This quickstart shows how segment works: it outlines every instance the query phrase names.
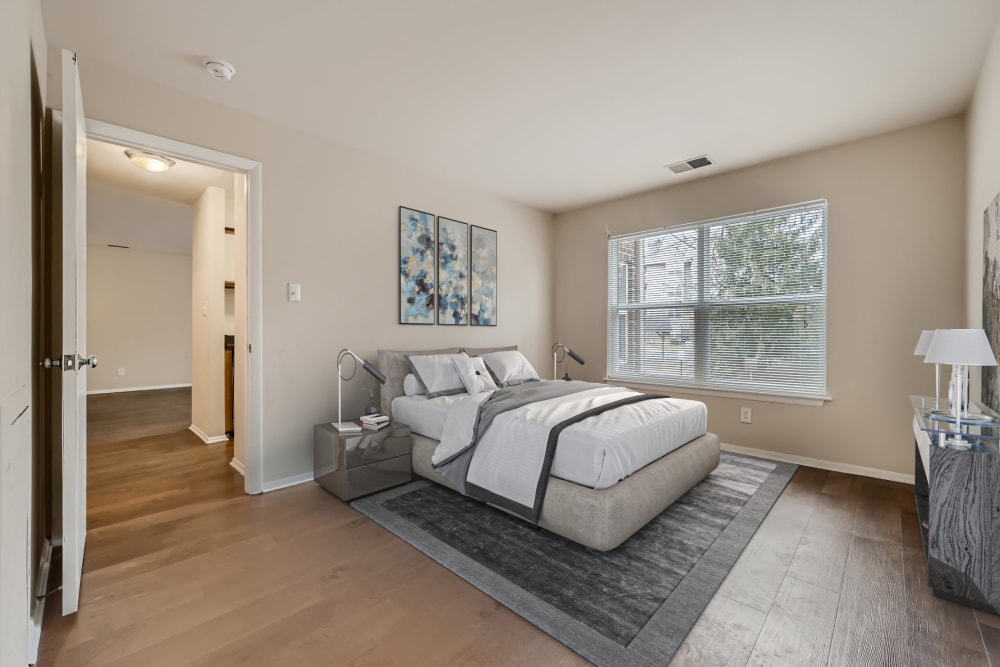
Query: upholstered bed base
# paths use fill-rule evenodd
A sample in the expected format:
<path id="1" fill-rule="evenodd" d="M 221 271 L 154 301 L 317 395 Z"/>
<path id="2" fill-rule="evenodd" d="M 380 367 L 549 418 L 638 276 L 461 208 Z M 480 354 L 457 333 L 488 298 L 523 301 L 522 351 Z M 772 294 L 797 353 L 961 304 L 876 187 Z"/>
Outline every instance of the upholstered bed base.
<path id="1" fill-rule="evenodd" d="M 554 477 L 550 480 L 542 508 L 539 526 L 581 544 L 600 551 L 608 551 L 618 546 L 715 469 L 720 461 L 719 439 L 715 434 L 707 433 L 655 461 L 608 489 L 595 490 Z M 413 435 L 412 468 L 417 474 L 452 489 L 448 481 L 433 470 L 431 458 L 438 441 L 418 435 Z"/>
<path id="2" fill-rule="evenodd" d="M 554 477 L 550 479 L 539 522 L 540 526 L 580 544 L 602 551 L 614 549 L 706 476 L 719 465 L 720 457 L 719 438 L 711 433 L 706 433 L 655 461 L 608 489 L 595 490 Z M 411 372 L 407 354 L 454 354 L 461 350 L 457 347 L 436 350 L 404 351 L 378 350 L 379 368 L 388 378 L 381 390 L 381 411 L 389 416 L 393 399 L 403 394 L 403 381 L 406 374 Z M 431 458 L 438 441 L 414 433 L 413 438 L 412 467 L 417 474 L 452 489 L 448 481 L 433 470 Z M 516 346 L 462 349 L 471 356 L 497 351 L 517 349 Z"/>

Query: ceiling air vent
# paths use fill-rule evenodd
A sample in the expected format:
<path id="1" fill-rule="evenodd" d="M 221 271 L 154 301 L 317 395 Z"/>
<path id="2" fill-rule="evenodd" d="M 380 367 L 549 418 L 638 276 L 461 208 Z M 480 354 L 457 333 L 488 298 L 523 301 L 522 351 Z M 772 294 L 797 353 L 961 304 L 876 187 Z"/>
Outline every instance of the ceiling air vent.
<path id="1" fill-rule="evenodd" d="M 711 160 L 706 156 L 700 156 L 672 164 L 666 165 L 670 170 L 677 174 L 708 166 L 712 164 Z"/>

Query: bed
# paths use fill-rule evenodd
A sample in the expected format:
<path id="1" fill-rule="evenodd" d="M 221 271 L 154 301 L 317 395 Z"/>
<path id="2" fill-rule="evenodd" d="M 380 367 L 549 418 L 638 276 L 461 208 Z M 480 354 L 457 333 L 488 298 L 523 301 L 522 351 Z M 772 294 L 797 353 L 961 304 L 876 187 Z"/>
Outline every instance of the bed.
<path id="1" fill-rule="evenodd" d="M 537 525 L 587 547 L 602 551 L 614 549 L 716 468 L 720 459 L 719 438 L 712 433 L 704 432 L 677 446 L 669 452 L 633 471 L 626 469 L 624 479 L 601 489 L 582 473 L 586 485 L 558 477 L 558 461 L 554 463 L 537 519 Z M 408 356 L 457 354 L 463 352 L 473 357 L 489 353 L 517 349 L 511 346 L 502 348 L 451 348 L 410 351 L 378 350 L 378 364 L 388 380 L 382 388 L 381 405 L 383 413 L 398 418 L 393 412 L 393 401 L 404 396 L 403 379 L 412 372 Z M 441 442 L 432 421 L 411 405 L 407 414 L 415 424 L 410 424 L 413 435 L 412 467 L 417 475 L 455 490 L 458 485 L 435 469 L 432 459 Z M 428 414 L 432 403 L 435 407 L 458 401 L 445 397 L 428 403 Z M 572 478 L 581 476 L 570 471 L 566 476 Z M 403 401 L 396 405 L 402 409 Z"/>

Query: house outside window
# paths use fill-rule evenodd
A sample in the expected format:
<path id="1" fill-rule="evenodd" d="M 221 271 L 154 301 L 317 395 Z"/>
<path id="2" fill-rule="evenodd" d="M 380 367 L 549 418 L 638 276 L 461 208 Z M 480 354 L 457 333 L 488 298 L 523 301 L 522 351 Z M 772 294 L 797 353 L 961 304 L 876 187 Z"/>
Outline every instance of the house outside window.
<path id="1" fill-rule="evenodd" d="M 826 396 L 826 329 L 827 201 L 820 200 L 694 224 L 611 237 L 608 243 L 608 379 L 618 381 L 818 399 Z"/>

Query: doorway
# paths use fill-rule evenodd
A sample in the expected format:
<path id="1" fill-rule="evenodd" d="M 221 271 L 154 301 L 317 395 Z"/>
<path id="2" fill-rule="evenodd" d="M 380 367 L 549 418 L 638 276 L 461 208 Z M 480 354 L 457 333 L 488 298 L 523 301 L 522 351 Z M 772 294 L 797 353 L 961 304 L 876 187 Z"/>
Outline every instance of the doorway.
<path id="1" fill-rule="evenodd" d="M 128 147 L 87 138 L 87 346 L 103 363 L 88 372 L 88 394 L 92 402 L 98 395 L 129 392 L 145 394 L 155 403 L 152 393 L 185 388 L 191 396 L 187 429 L 206 445 L 226 442 L 235 429 L 224 420 L 233 406 L 233 367 L 225 362 L 231 357 L 237 324 L 245 338 L 245 317 L 235 318 L 236 285 L 245 288 L 245 275 L 236 276 L 239 252 L 245 257 L 245 202 L 236 200 L 245 198 L 244 175 L 177 159 L 168 159 Z M 242 475 L 244 455 L 242 446 L 231 463 Z"/>
<path id="2" fill-rule="evenodd" d="M 87 139 L 139 149 L 170 158 L 242 175 L 242 192 L 234 192 L 235 216 L 245 218 L 245 242 L 236 254 L 236 270 L 245 280 L 236 280 L 233 289 L 234 317 L 240 324 L 235 327 L 232 350 L 234 385 L 233 413 L 234 449 L 234 467 L 244 475 L 244 491 L 249 494 L 262 493 L 261 444 L 262 421 L 260 408 L 262 400 L 261 377 L 261 213 L 260 201 L 261 165 L 251 160 L 97 121 L 87 120 Z M 199 312 L 200 303 L 195 303 L 195 312 Z M 224 404 L 221 395 L 218 404 Z"/>

